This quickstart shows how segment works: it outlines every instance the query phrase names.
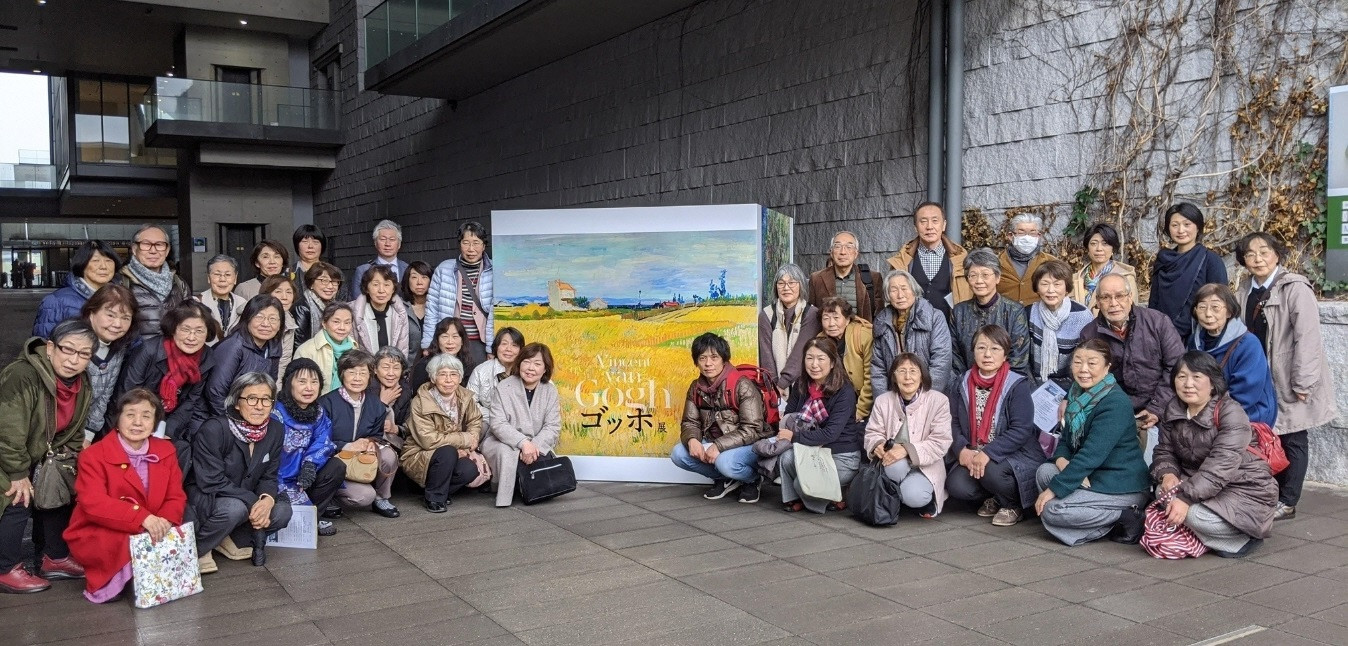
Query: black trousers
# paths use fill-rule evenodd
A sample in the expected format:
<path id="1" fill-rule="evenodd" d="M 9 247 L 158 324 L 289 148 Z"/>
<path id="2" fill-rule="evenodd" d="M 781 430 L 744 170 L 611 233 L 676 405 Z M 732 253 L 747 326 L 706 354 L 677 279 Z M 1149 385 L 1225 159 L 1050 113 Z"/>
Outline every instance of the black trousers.
<path id="1" fill-rule="evenodd" d="M 957 464 L 949 471 L 946 482 L 947 494 L 952 498 L 972 502 L 980 502 L 989 497 L 995 498 L 1000 507 L 1007 508 L 1022 509 L 1018 484 L 1015 474 L 1008 461 L 997 462 L 993 461 L 985 466 L 983 478 L 974 479 L 966 467 Z"/>
<path id="2" fill-rule="evenodd" d="M 33 520 L 33 531 L 32 535 L 36 556 L 40 558 L 44 554 L 55 560 L 63 559 L 69 556 L 69 549 L 62 535 L 69 524 L 73 510 L 73 504 L 56 509 L 48 510 L 39 510 L 34 507 L 24 507 L 20 505 L 9 505 L 0 515 L 0 573 L 7 572 L 22 560 L 22 547 L 23 535 L 30 516 Z"/>
<path id="3" fill-rule="evenodd" d="M 425 489 L 425 500 L 429 502 L 446 502 L 450 496 L 476 478 L 479 473 L 475 464 L 469 459 L 459 457 L 457 447 L 441 447 L 434 452 L 427 471 Z"/>
<path id="4" fill-rule="evenodd" d="M 330 504 L 343 483 L 345 476 L 346 465 L 342 461 L 333 457 L 328 460 L 323 467 L 318 470 L 314 482 L 305 492 L 320 513 Z"/>
<path id="5" fill-rule="evenodd" d="M 1279 436 L 1284 451 L 1289 462 L 1289 466 L 1275 477 L 1280 487 L 1279 501 L 1288 506 L 1294 506 L 1299 502 L 1309 462 L 1308 439 L 1308 431 L 1300 431 Z"/>

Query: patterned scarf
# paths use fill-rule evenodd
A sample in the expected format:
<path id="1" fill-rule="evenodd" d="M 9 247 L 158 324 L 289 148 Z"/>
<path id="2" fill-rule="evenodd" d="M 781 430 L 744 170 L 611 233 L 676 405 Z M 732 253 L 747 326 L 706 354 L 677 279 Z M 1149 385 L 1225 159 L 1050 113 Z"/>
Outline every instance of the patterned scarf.
<path id="1" fill-rule="evenodd" d="M 1009 373 L 1009 362 L 1004 362 L 992 378 L 984 378 L 977 367 L 970 370 L 966 383 L 969 414 L 970 444 L 973 448 L 979 448 L 989 443 L 992 438 L 992 422 L 1000 402 L 1003 389 Z M 979 407 L 975 405 L 978 389 L 989 390 L 985 406 Z"/>
<path id="2" fill-rule="evenodd" d="M 1118 383 L 1112 373 L 1107 373 L 1104 379 L 1085 391 L 1074 381 L 1069 391 L 1064 421 L 1064 435 L 1069 447 L 1074 454 L 1079 451 L 1086 437 L 1086 420 L 1100 401 L 1113 390 Z"/>
<path id="3" fill-rule="evenodd" d="M 231 431 L 237 439 L 246 443 L 253 444 L 262 440 L 265 436 L 269 425 L 269 421 L 265 421 L 258 425 L 251 425 L 244 421 L 230 416 L 228 419 Z"/>
<path id="4" fill-rule="evenodd" d="M 828 419 L 829 414 L 823 399 L 823 392 L 821 386 L 811 382 L 808 387 L 808 398 L 799 413 L 799 418 L 802 423 L 802 427 L 819 427 Z"/>
<path id="5" fill-rule="evenodd" d="M 159 385 L 159 394 L 164 406 L 165 413 L 170 413 L 175 410 L 178 405 L 178 392 L 184 386 L 201 382 L 200 363 L 203 353 L 200 349 L 197 353 L 189 355 L 181 351 L 172 339 L 164 339 L 163 343 L 165 350 L 168 367 L 167 372 Z"/>
<path id="6" fill-rule="evenodd" d="M 442 413 L 448 417 L 451 424 L 457 428 L 458 420 L 458 402 L 457 391 L 446 397 L 440 394 L 436 388 L 432 387 L 430 390 L 431 395 Z"/>
<path id="7" fill-rule="evenodd" d="M 1039 381 L 1044 382 L 1049 381 L 1051 376 L 1059 369 L 1059 347 L 1057 333 L 1059 329 L 1069 316 L 1071 312 L 1071 299 L 1064 298 L 1056 310 L 1048 308 L 1042 301 L 1035 303 L 1033 307 L 1039 308 L 1040 317 L 1043 323 L 1039 362 Z"/>
<path id="8" fill-rule="evenodd" d="M 133 256 L 127 266 L 133 277 L 143 286 L 155 294 L 161 301 L 166 300 L 173 286 L 174 274 L 167 264 L 163 265 L 157 272 L 143 265 L 138 259 Z"/>
<path id="9" fill-rule="evenodd" d="M 1098 285 L 1098 281 L 1105 275 L 1113 272 L 1115 262 L 1111 259 L 1103 266 L 1099 272 L 1092 273 L 1089 263 L 1081 271 L 1086 292 L 1084 304 L 1089 308 L 1094 299 L 1094 293 Z"/>

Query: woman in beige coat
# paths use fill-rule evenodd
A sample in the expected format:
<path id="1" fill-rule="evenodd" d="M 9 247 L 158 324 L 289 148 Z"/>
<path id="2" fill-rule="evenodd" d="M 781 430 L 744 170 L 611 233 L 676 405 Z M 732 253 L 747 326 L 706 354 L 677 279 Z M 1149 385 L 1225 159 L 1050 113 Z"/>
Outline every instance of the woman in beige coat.
<path id="1" fill-rule="evenodd" d="M 1279 436 L 1290 465 L 1276 476 L 1279 486 L 1279 501 L 1274 520 L 1294 518 L 1309 460 L 1307 430 L 1330 423 L 1337 417 L 1334 388 L 1321 334 L 1318 304 L 1308 279 L 1279 266 L 1286 249 L 1276 239 L 1266 233 L 1256 232 L 1243 237 L 1235 247 L 1236 259 L 1248 272 L 1235 291 L 1243 321 L 1264 347 L 1272 375 L 1277 404 L 1275 431 Z"/>
<path id="2" fill-rule="evenodd" d="M 513 499 L 517 466 L 522 462 L 527 465 L 553 450 L 558 442 L 562 423 L 559 396 L 556 386 L 551 383 L 553 360 L 549 347 L 539 343 L 530 343 L 522 349 L 507 378 L 499 383 L 491 398 L 489 432 L 482 442 L 482 452 L 488 460 L 496 493 L 496 507 L 509 507 Z"/>
<path id="3" fill-rule="evenodd" d="M 402 468 L 408 477 L 425 489 L 424 504 L 431 513 L 443 513 L 452 502 L 450 496 L 478 477 L 479 472 L 470 454 L 478 449 L 482 428 L 482 417 L 471 392 L 461 386 L 463 369 L 461 362 L 451 354 L 440 354 L 432 358 L 428 365 L 431 380 L 421 386 L 412 401 L 410 416 L 407 422 L 407 434 L 400 458 Z"/>
<path id="4" fill-rule="evenodd" d="M 1114 259 L 1121 249 L 1121 244 L 1118 232 L 1108 223 L 1097 223 L 1086 230 L 1083 239 L 1087 262 L 1073 277 L 1071 300 L 1083 304 L 1094 314 L 1098 314 L 1099 306 L 1095 299 L 1095 292 L 1099 279 L 1108 274 L 1117 274 L 1124 277 L 1134 298 L 1138 297 L 1135 268 Z"/>
<path id="5" fill-rule="evenodd" d="M 948 398 L 942 393 L 931 390 L 931 375 L 918 355 L 903 352 L 896 357 L 889 368 L 891 389 L 876 398 L 862 442 L 867 455 L 882 461 L 886 476 L 899 485 L 902 505 L 917 510 L 924 518 L 932 518 L 939 514 L 946 499 L 945 482 L 947 473 L 944 459 L 953 441 L 952 422 Z"/>

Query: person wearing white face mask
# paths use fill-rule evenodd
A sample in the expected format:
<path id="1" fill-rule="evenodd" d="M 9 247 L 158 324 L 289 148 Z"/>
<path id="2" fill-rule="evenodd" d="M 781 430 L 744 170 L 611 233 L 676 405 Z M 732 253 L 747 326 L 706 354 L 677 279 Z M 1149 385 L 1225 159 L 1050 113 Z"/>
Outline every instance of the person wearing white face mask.
<path id="1" fill-rule="evenodd" d="M 1012 218 L 1011 229 L 1007 236 L 1009 244 L 999 257 L 1002 271 L 998 289 L 1000 294 L 1028 306 L 1037 300 L 1033 282 L 1033 275 L 1040 265 L 1056 258 L 1042 251 L 1042 240 L 1045 226 L 1039 216 L 1027 213 L 1023 213 Z"/>

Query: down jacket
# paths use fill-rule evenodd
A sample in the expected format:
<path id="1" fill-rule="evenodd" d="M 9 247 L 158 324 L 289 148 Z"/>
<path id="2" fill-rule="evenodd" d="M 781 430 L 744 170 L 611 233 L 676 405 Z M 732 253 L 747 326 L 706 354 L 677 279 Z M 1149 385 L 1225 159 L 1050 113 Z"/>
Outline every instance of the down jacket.
<path id="1" fill-rule="evenodd" d="M 71 274 L 66 285 L 45 296 L 40 303 L 33 327 L 32 336 L 47 338 L 56 325 L 69 318 L 77 318 L 82 307 L 95 291 L 85 280 Z"/>
<path id="2" fill-rule="evenodd" d="M 279 382 L 279 363 L 283 353 L 282 340 L 276 337 L 259 348 L 245 327 L 236 330 L 217 345 L 213 351 L 215 369 L 207 379 L 204 392 L 206 398 L 198 424 L 208 416 L 221 416 L 227 413 L 224 402 L 235 379 L 248 372 L 263 372 Z"/>
<path id="3" fill-rule="evenodd" d="M 680 428 L 680 442 L 686 445 L 691 439 L 714 443 L 719 451 L 723 451 L 752 444 L 756 441 L 769 436 L 773 431 L 765 422 L 765 406 L 762 394 L 751 379 L 728 374 L 711 401 L 699 401 L 698 388 L 701 377 L 691 383 L 687 393 Z M 735 406 L 731 405 L 727 388 L 731 379 L 735 379 Z M 734 368 L 727 365 L 726 370 L 730 372 Z"/>
<path id="4" fill-rule="evenodd" d="M 460 449 L 476 449 L 481 441 L 484 429 L 482 415 L 471 392 L 461 386 L 456 390 L 458 421 L 454 424 L 440 408 L 433 395 L 434 385 L 429 383 L 422 386 L 412 399 L 410 416 L 407 422 L 407 435 L 400 458 L 402 468 L 409 478 L 424 487 L 431 459 L 437 449 L 450 446 Z"/>
<path id="5" fill-rule="evenodd" d="M 442 261 L 434 271 L 426 300 L 421 345 L 423 349 L 429 347 L 433 339 L 436 325 L 445 317 L 458 317 L 458 287 L 459 283 L 458 257 Z M 484 345 L 491 348 L 494 337 L 493 279 L 493 269 L 490 257 L 484 255 L 478 286 L 477 303 L 481 306 L 485 324 L 481 334 L 481 339 Z"/>
<path id="6" fill-rule="evenodd" d="M 186 284 L 175 273 L 168 297 L 162 300 L 152 291 L 140 284 L 128 267 L 124 267 L 121 274 L 127 285 L 132 291 L 137 303 L 137 327 L 135 331 L 142 337 L 156 336 L 160 334 L 160 321 L 166 312 L 193 298 L 192 293 Z"/>
<path id="7" fill-rule="evenodd" d="M 49 411 L 54 410 L 56 391 L 55 372 L 46 354 L 46 340 L 34 336 L 26 342 L 18 357 L 0 372 L 0 502 L 7 508 L 13 501 L 5 494 L 14 480 L 30 477 L 33 466 L 42 459 L 48 448 L 46 433 L 54 430 L 55 438 L 52 447 L 77 452 L 82 448 L 83 432 L 92 395 L 87 372 L 79 376 L 79 391 L 76 397 L 74 417 L 65 429 L 52 429 L 56 421 Z"/>
<path id="8" fill-rule="evenodd" d="M 179 387 L 177 407 L 165 417 L 165 434 L 174 444 L 183 474 L 190 474 L 192 454 L 192 434 L 212 413 L 210 406 L 223 407 L 223 393 L 218 403 L 209 403 L 205 395 L 207 383 L 217 375 L 217 357 L 221 356 L 222 344 L 215 348 L 203 347 L 199 366 L 201 381 Z M 162 337 L 157 336 L 148 338 L 128 356 L 120 381 L 107 409 L 106 429 L 115 428 L 117 422 L 115 404 L 125 392 L 138 387 L 145 388 L 158 395 L 160 384 L 168 370 L 168 361 Z"/>
<path id="9" fill-rule="evenodd" d="M 870 376 L 873 393 L 882 393 L 888 390 L 888 369 L 895 357 L 902 352 L 911 352 L 922 358 L 926 364 L 932 380 L 932 389 L 943 393 L 952 379 L 953 346 L 950 327 L 945 317 L 926 300 L 919 298 L 911 309 L 905 328 L 905 343 L 901 351 L 898 335 L 893 326 L 897 313 L 891 305 L 884 308 L 876 315 L 874 323 L 875 336 L 870 367 Z"/>

